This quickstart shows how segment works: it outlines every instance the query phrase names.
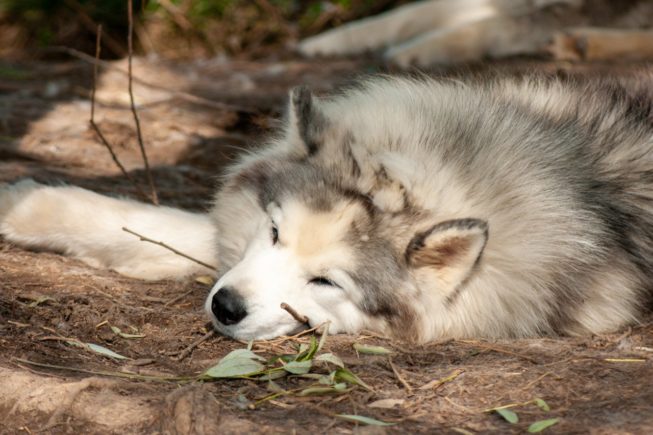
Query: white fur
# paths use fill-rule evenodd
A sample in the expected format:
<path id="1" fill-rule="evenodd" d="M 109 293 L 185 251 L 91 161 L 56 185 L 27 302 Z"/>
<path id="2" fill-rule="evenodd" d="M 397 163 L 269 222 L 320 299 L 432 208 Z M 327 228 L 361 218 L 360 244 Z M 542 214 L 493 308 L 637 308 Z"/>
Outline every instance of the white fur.
<path id="1" fill-rule="evenodd" d="M 31 180 L 25 180 L 18 183 L 0 188 L 0 232 L 9 240 L 31 248 L 55 250 L 79 259 L 95 267 L 108 268 L 127 276 L 151 280 L 167 278 L 177 278 L 197 273 L 212 273 L 210 270 L 154 244 L 142 241 L 138 237 L 121 230 L 125 227 L 148 238 L 163 242 L 186 254 L 210 264 L 216 262 L 215 239 L 215 229 L 206 215 L 191 213 L 167 207 L 158 207 L 130 200 L 106 197 L 81 188 L 68 186 L 54 187 L 41 185 Z"/>
<path id="2" fill-rule="evenodd" d="M 328 246 L 330 240 L 338 240 L 338 236 L 345 228 L 332 227 L 329 234 L 313 235 L 318 238 L 326 239 L 328 243 L 318 241 L 296 240 L 297 235 L 302 234 L 306 238 L 311 237 L 297 228 L 310 222 L 317 232 L 325 228 L 314 215 L 307 218 L 301 204 L 291 203 L 286 205 L 285 211 L 275 205 L 268 207 L 269 215 L 260 220 L 255 237 L 248 246 L 243 259 L 219 279 L 206 300 L 205 309 L 218 330 L 228 335 L 244 339 L 259 339 L 272 338 L 289 332 L 301 325 L 288 313 L 280 308 L 282 303 L 287 303 L 299 313 L 307 317 L 311 325 L 317 326 L 329 320 L 329 331 L 333 333 L 359 331 L 369 322 L 353 302 L 359 293 L 351 281 L 337 266 L 351 262 L 344 246 Z M 247 302 L 247 317 L 236 325 L 224 325 L 217 321 L 212 313 L 211 304 L 214 295 L 224 287 L 233 287 Z M 309 280 L 316 275 L 323 275 L 322 270 L 327 267 L 331 276 L 342 288 L 310 284 Z M 271 228 L 273 224 L 279 227 L 279 243 L 273 245 L 271 238 Z M 323 249 L 315 251 L 302 249 L 302 245 L 310 248 L 319 246 Z"/>

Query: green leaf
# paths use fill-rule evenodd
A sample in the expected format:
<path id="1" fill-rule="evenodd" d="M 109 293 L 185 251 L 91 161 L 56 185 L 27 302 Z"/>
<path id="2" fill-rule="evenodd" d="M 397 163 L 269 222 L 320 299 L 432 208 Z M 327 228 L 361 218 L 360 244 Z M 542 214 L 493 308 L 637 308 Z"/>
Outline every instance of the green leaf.
<path id="1" fill-rule="evenodd" d="M 332 385 L 336 382 L 334 382 L 334 378 L 333 374 L 336 372 L 332 372 L 332 374 L 328 375 L 320 375 L 320 377 L 318 381 L 320 384 L 327 385 Z"/>
<path id="2" fill-rule="evenodd" d="M 315 336 L 310 336 L 310 343 L 308 346 L 304 344 L 300 345 L 299 353 L 296 358 L 297 361 L 307 361 L 312 360 L 316 353 L 318 349 L 318 343 Z"/>
<path id="3" fill-rule="evenodd" d="M 28 307 L 32 308 L 36 307 L 45 302 L 50 301 L 54 301 L 56 300 L 52 298 L 47 296 L 40 296 L 28 305 Z"/>
<path id="4" fill-rule="evenodd" d="M 299 359 L 309 348 L 310 347 L 306 344 L 302 343 L 301 342 L 297 351 L 297 354 L 295 359 Z"/>
<path id="5" fill-rule="evenodd" d="M 391 426 L 396 423 L 391 423 L 385 422 L 369 417 L 357 415 L 341 414 L 336 414 L 335 417 L 341 418 L 341 419 L 357 423 L 361 423 L 366 425 L 385 426 Z"/>
<path id="6" fill-rule="evenodd" d="M 205 375 L 214 378 L 225 378 L 247 376 L 261 373 L 265 370 L 265 366 L 258 361 L 264 361 L 264 359 L 257 355 L 250 350 L 244 349 L 239 349 L 231 352 L 223 358 L 217 364 L 206 371 Z"/>
<path id="7" fill-rule="evenodd" d="M 326 376 L 327 375 L 325 375 L 314 373 L 309 373 L 305 374 L 302 374 L 294 376 L 300 378 L 316 380 L 321 381 L 319 380 Z"/>
<path id="8" fill-rule="evenodd" d="M 112 326 L 111 325 L 111 330 L 117 335 L 118 335 L 123 338 L 130 339 L 140 338 L 144 338 L 146 336 L 143 334 L 131 334 L 122 332 L 118 327 Z"/>
<path id="9" fill-rule="evenodd" d="M 540 398 L 538 398 L 534 399 L 534 401 L 539 408 L 546 412 L 550 411 L 550 407 L 549 406 L 544 400 Z"/>
<path id="10" fill-rule="evenodd" d="M 353 346 L 358 353 L 374 355 L 386 355 L 394 353 L 390 350 L 381 346 L 366 345 L 357 343 L 354 343 Z"/>
<path id="11" fill-rule="evenodd" d="M 123 360 L 130 359 L 113 351 L 102 346 L 90 343 L 85 343 L 85 346 L 90 350 L 97 353 L 111 358 Z"/>
<path id="12" fill-rule="evenodd" d="M 372 408 L 391 409 L 397 406 L 401 406 L 405 403 L 405 399 L 395 399 L 389 398 L 387 399 L 383 399 L 375 401 L 367 405 L 367 406 Z"/>
<path id="13" fill-rule="evenodd" d="M 273 364 L 279 361 L 285 363 L 296 360 L 296 355 L 294 354 L 282 354 L 284 355 L 279 355 L 273 356 L 267 360 L 267 365 L 275 365 Z"/>
<path id="14" fill-rule="evenodd" d="M 265 374 L 258 378 L 258 380 L 264 381 L 265 380 L 273 380 L 285 377 L 288 373 L 284 371 L 280 370 L 270 370 L 265 373 Z"/>
<path id="15" fill-rule="evenodd" d="M 530 433 L 536 433 L 540 432 L 545 429 L 558 423 L 559 419 L 560 418 L 551 418 L 553 419 L 548 419 L 535 422 L 529 426 L 528 431 Z"/>
<path id="16" fill-rule="evenodd" d="M 498 408 L 500 409 L 494 409 L 494 412 L 498 413 L 503 418 L 510 423 L 513 424 L 518 423 L 519 419 L 516 413 L 508 409 L 502 408 Z"/>
<path id="17" fill-rule="evenodd" d="M 346 368 L 340 368 L 335 371 L 334 380 L 339 381 L 343 381 L 352 384 L 358 385 L 368 390 L 369 391 L 373 391 L 371 387 L 364 382 L 357 376 Z"/>
<path id="18" fill-rule="evenodd" d="M 314 358 L 318 350 L 319 345 L 317 340 L 313 334 L 310 338 L 310 344 L 308 354 L 305 359 L 310 360 Z"/>
<path id="19" fill-rule="evenodd" d="M 322 361 L 331 363 L 342 368 L 344 368 L 344 364 L 342 360 L 337 356 L 331 353 L 326 353 L 320 355 L 315 358 L 316 361 Z"/>
<path id="20" fill-rule="evenodd" d="M 333 384 L 333 389 L 340 392 L 345 391 L 346 391 L 347 387 L 347 384 L 343 382 L 344 383 L 338 383 L 334 385 Z"/>
<path id="21" fill-rule="evenodd" d="M 232 359 L 236 359 L 247 358 L 252 360 L 263 361 L 266 359 L 256 354 L 249 349 L 238 349 L 231 352 L 224 357 L 223 357 L 221 361 L 226 361 Z"/>
<path id="22" fill-rule="evenodd" d="M 271 380 L 270 380 L 267 385 L 267 389 L 272 392 L 275 393 L 285 393 L 287 392 L 276 383 Z"/>
<path id="23" fill-rule="evenodd" d="M 216 279 L 211 276 L 205 275 L 200 275 L 202 276 L 197 276 L 195 279 L 196 282 L 203 284 L 207 286 L 212 286 L 215 284 L 215 280 Z"/>
<path id="24" fill-rule="evenodd" d="M 294 374 L 305 374 L 309 372 L 312 365 L 312 360 L 306 360 L 304 361 L 292 361 L 284 365 L 283 368 L 288 372 Z"/>
<path id="25" fill-rule="evenodd" d="M 297 394 L 299 396 L 308 396 L 316 394 L 327 394 L 340 393 L 343 391 L 341 390 L 337 390 L 333 387 L 310 387 L 304 389 Z"/>
<path id="26" fill-rule="evenodd" d="M 322 333 L 316 352 L 319 352 L 323 347 L 326 341 L 329 331 L 329 329 L 330 321 L 327 321 L 324 325 Z"/>

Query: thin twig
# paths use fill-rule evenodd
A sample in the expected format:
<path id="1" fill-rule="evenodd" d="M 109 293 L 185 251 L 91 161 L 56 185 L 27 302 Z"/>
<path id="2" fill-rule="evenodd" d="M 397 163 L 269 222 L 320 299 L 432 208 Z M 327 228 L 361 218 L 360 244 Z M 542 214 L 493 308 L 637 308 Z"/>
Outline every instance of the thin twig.
<path id="1" fill-rule="evenodd" d="M 530 356 L 508 350 L 501 347 L 487 344 L 472 340 L 457 340 L 456 343 L 462 343 L 495 352 L 513 356 L 519 358 L 523 359 L 530 362 L 534 364 L 539 364 L 539 362 Z"/>
<path id="2" fill-rule="evenodd" d="M 422 386 L 417 389 L 422 390 L 434 390 L 438 388 L 444 384 L 450 382 L 456 378 L 465 371 L 461 369 L 457 369 L 450 375 L 440 379 L 433 380 Z"/>
<path id="3" fill-rule="evenodd" d="M 40 341 L 59 341 L 72 343 L 76 343 L 81 345 L 85 344 L 84 343 L 77 339 L 60 336 L 42 336 L 37 338 Z"/>
<path id="4" fill-rule="evenodd" d="M 524 387 L 520 388 L 520 392 L 521 391 L 527 390 L 539 382 L 543 379 L 548 376 L 553 375 L 553 373 L 551 372 L 547 372 L 545 373 L 534 380 L 530 382 L 526 385 Z"/>
<path id="5" fill-rule="evenodd" d="M 172 299 L 164 303 L 164 306 L 168 307 L 176 303 L 186 297 L 195 292 L 195 289 L 192 289 L 188 291 L 180 295 L 179 295 Z"/>
<path id="6" fill-rule="evenodd" d="M 391 358 L 388 358 L 388 361 L 391 368 L 394 374 L 397 379 L 407 391 L 410 394 L 412 394 L 413 390 L 412 386 L 405 380 L 396 367 L 393 362 Z"/>
<path id="7" fill-rule="evenodd" d="M 178 356 L 173 359 L 177 361 L 180 361 L 184 359 L 197 347 L 201 344 L 216 335 L 216 331 L 212 329 L 211 330 L 195 341 L 182 351 L 180 352 Z"/>
<path id="8" fill-rule="evenodd" d="M 175 254 L 194 262 L 209 269 L 213 271 L 217 271 L 217 267 L 213 266 L 209 264 L 192 257 L 189 255 L 179 251 L 163 242 L 154 240 L 140 234 L 136 232 L 125 227 L 122 227 L 122 230 L 133 235 L 137 237 L 142 241 L 151 243 L 162 247 L 174 253 Z"/>
<path id="9" fill-rule="evenodd" d="M 281 302 L 280 307 L 286 311 L 295 319 L 300 323 L 304 324 L 308 324 L 309 320 L 307 316 L 299 314 L 298 312 L 286 303 L 282 303 Z"/>
<path id="10" fill-rule="evenodd" d="M 94 124 L 95 104 L 95 98 L 97 82 L 98 69 L 97 64 L 94 64 L 93 75 L 93 85 L 91 93 L 91 109 L 90 120 L 91 124 Z M 99 61 L 101 51 L 102 25 L 103 24 L 98 24 L 96 32 L 96 43 L 95 58 Z"/>
<path id="11" fill-rule="evenodd" d="M 155 206 L 159 204 L 158 196 L 155 187 L 144 144 L 140 125 L 140 121 L 136 109 L 134 99 L 132 81 L 133 81 L 132 74 L 133 40 L 133 0 L 128 0 L 128 91 L 130 99 L 130 104 L 136 128 L 138 142 L 145 168 L 151 192 L 151 199 Z"/>
<path id="12" fill-rule="evenodd" d="M 98 62 L 94 63 L 93 80 L 93 85 L 91 93 L 91 109 L 89 122 L 91 127 L 95 132 L 100 141 L 109 152 L 114 162 L 123 174 L 145 199 L 149 197 L 147 195 L 142 189 L 133 177 L 131 177 L 116 155 L 111 144 L 102 133 L 99 127 L 95 122 L 95 99 L 97 83 L 98 69 Z M 101 50 L 102 26 L 101 24 L 97 26 L 96 39 L 96 44 L 95 59 L 99 61 Z"/>
<path id="13" fill-rule="evenodd" d="M 301 331 L 291 336 L 281 336 L 274 339 L 268 340 L 261 340 L 256 342 L 256 345 L 262 346 L 264 344 L 271 346 L 278 346 L 288 341 L 296 339 L 313 332 L 316 332 L 325 326 L 329 324 L 329 320 L 314 327 L 307 329 Z M 247 341 L 242 343 L 247 344 Z"/>
<path id="14" fill-rule="evenodd" d="M 142 86 L 165 92 L 176 98 L 192 103 L 219 110 L 247 113 L 255 115 L 261 113 L 254 109 L 223 103 L 211 100 L 183 91 L 169 89 L 164 86 L 151 83 L 136 76 L 132 76 L 132 80 Z M 116 71 L 124 75 L 128 75 L 128 72 L 110 62 L 96 59 L 89 55 L 73 48 L 62 46 L 49 47 L 46 51 L 57 52 L 62 52 L 93 65 L 98 65 L 104 68 Z"/>
<path id="15" fill-rule="evenodd" d="M 20 358 L 12 358 L 11 361 L 38 367 L 45 368 L 89 374 L 101 376 L 124 378 L 133 380 L 167 382 L 175 382 L 179 383 L 186 382 L 192 382 L 198 379 L 196 377 L 176 376 L 163 376 L 143 375 L 131 373 L 103 371 L 97 371 L 72 367 L 42 363 Z"/>

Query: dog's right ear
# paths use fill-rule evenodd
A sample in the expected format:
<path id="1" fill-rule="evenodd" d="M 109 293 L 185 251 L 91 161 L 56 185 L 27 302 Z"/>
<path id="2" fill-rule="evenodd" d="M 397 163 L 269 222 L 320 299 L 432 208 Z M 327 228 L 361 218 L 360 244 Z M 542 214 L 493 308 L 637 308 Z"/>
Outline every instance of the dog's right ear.
<path id="1" fill-rule="evenodd" d="M 450 295 L 471 276 L 480 259 L 488 238 L 488 225 L 486 221 L 471 218 L 453 220 L 442 222 L 421 233 L 416 234 L 407 247 L 405 254 L 405 258 L 409 267 L 425 271 L 443 294 Z"/>
<path id="2" fill-rule="evenodd" d="M 327 123 L 326 117 L 320 108 L 320 102 L 311 92 L 307 86 L 299 86 L 290 91 L 288 114 L 287 139 L 294 145 L 298 145 L 309 155 L 315 154 L 321 146 Z"/>

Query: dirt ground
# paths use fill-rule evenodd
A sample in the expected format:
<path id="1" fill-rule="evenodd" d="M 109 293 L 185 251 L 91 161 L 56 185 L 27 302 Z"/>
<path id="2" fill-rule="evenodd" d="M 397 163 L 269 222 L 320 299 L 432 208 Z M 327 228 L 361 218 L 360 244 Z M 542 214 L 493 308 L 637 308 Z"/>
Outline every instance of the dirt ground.
<path id="1" fill-rule="evenodd" d="M 532 422 L 558 417 L 558 423 L 545 431 L 559 433 L 651 433 L 653 429 L 653 321 L 608 336 L 494 341 L 451 341 L 415 347 L 368 334 L 328 337 L 324 351 L 339 355 L 350 370 L 370 386 L 370 390 L 358 387 L 344 394 L 300 397 L 291 394 L 256 403 L 270 394 L 268 383 L 242 379 L 207 382 L 161 381 L 165 376 L 190 376 L 201 373 L 230 351 L 247 344 L 216 336 L 200 341 L 208 332 L 201 306 L 209 285 L 195 280 L 144 282 L 102 271 L 53 253 L 30 252 L 0 241 L 0 433 L 400 433 L 524 433 Z M 357 61 L 303 62 L 196 61 L 182 64 L 136 58 L 134 74 L 140 81 L 134 85 L 147 149 L 162 203 L 194 210 L 207 208 L 219 169 L 240 150 L 254 145 L 275 124 L 290 86 L 306 82 L 317 91 L 326 91 L 360 74 L 379 70 L 375 65 Z M 28 176 L 45 183 L 73 183 L 99 192 L 139 198 L 138 190 L 122 175 L 88 126 L 92 67 L 80 61 L 48 63 L 0 64 L 0 182 Z M 124 60 L 102 69 L 98 86 L 96 120 L 131 175 L 146 186 L 126 91 Z M 534 67 L 552 72 L 586 70 L 623 73 L 625 68 L 516 61 L 490 65 L 491 69 L 519 71 Z M 310 338 L 305 336 L 253 343 L 253 350 L 266 357 L 290 352 Z M 130 359 L 119 361 L 70 344 L 75 341 L 101 345 Z M 395 424 L 391 426 L 366 426 L 337 418 L 336 414 L 356 414 Z M 353 343 L 381 345 L 393 352 L 390 356 L 356 354 Z M 513 403 L 520 420 L 513 425 L 488 409 Z M 310 381 L 296 376 L 275 381 L 284 390 L 293 390 Z M 112 326 L 140 338 L 124 338 L 111 330 Z M 551 408 L 546 411 L 532 402 L 539 397 Z M 150 375 L 151 381 L 127 379 Z"/>

